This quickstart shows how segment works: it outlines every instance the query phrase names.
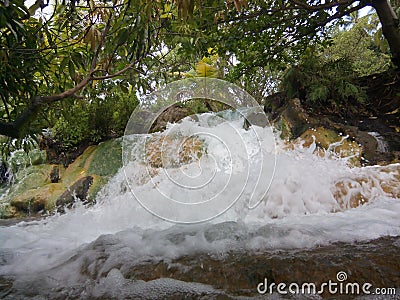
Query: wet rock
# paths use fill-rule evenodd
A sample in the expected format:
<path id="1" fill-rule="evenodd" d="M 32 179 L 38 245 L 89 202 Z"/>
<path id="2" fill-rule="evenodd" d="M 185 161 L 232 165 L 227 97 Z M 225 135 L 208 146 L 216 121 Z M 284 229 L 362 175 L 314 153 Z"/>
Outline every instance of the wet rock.
<path id="1" fill-rule="evenodd" d="M 7 194 L 3 199 L 3 203 L 10 203 L 1 207 L 0 218 L 23 217 L 27 215 L 35 215 L 40 212 L 52 212 L 56 206 L 57 200 L 64 194 L 69 200 L 63 199 L 67 202 L 72 200 L 68 192 L 75 183 L 85 177 L 90 176 L 92 180 L 87 191 L 83 188 L 81 199 L 88 199 L 88 201 L 93 201 L 96 195 L 105 184 L 109 178 L 113 176 L 122 165 L 122 160 L 121 139 L 115 139 L 100 144 L 96 146 L 90 146 L 72 163 L 66 168 L 61 165 L 42 164 L 38 165 L 30 165 L 18 171 L 14 178 L 14 182 L 11 186 Z M 81 193 L 78 189 L 76 192 L 78 197 Z"/>
<path id="2" fill-rule="evenodd" d="M 391 238 L 383 238 L 373 241 L 354 244 L 345 244 L 341 243 L 304 250 L 284 250 L 259 253 L 230 253 L 222 258 L 205 254 L 200 254 L 178 258 L 171 261 L 148 262 L 140 265 L 132 266 L 122 272 L 125 278 L 148 281 L 160 278 L 171 278 L 183 281 L 203 283 L 236 295 L 257 295 L 257 285 L 266 279 L 270 283 L 296 283 L 301 284 L 305 282 L 314 283 L 318 286 L 327 281 L 337 282 L 337 272 L 345 272 L 348 277 L 347 282 L 369 283 L 376 287 L 400 287 L 400 259 L 399 236 Z M 326 289 L 322 296 L 330 296 Z"/>
<path id="3" fill-rule="evenodd" d="M 374 168 L 379 170 L 379 177 L 366 174 L 357 174 L 352 178 L 345 178 L 335 183 L 334 197 L 338 202 L 342 209 L 346 209 L 353 208 L 366 203 L 372 200 L 376 191 L 387 193 L 387 196 L 399 199 L 400 197 L 400 164 L 391 164 L 393 165 L 379 166 L 375 166 Z"/>
<path id="4" fill-rule="evenodd" d="M 313 125 L 310 122 L 310 116 L 303 107 L 301 103 L 300 99 L 296 98 L 288 101 L 280 110 L 279 116 L 274 122 L 277 129 L 281 131 L 281 138 L 286 139 L 296 138 Z"/>
<path id="5" fill-rule="evenodd" d="M 73 204 L 76 200 L 77 199 L 81 199 L 79 200 L 84 201 L 86 200 L 88 195 L 88 191 L 90 187 L 93 182 L 93 177 L 91 176 L 86 176 L 78 180 L 71 186 L 60 196 L 56 202 L 56 206 L 60 207 L 69 206 Z"/>
<path id="6" fill-rule="evenodd" d="M 188 137 L 190 138 L 175 136 L 154 136 L 147 141 L 145 148 L 146 157 L 146 161 L 152 168 L 171 167 L 178 167 L 184 164 L 190 163 L 200 158 L 204 153 L 205 149 L 202 141 L 195 137 Z"/>
<path id="7" fill-rule="evenodd" d="M 35 189 L 50 183 L 50 179 L 49 175 L 53 167 L 52 165 L 42 164 L 44 165 L 40 165 L 30 166 L 25 168 L 14 175 L 14 182 L 9 191 L 9 195 L 11 198 L 24 193 L 28 190 Z"/>
<path id="8" fill-rule="evenodd" d="M 7 203 L 0 206 L 0 226 L 3 226 L 1 222 L 4 219 L 14 219 L 23 217 L 19 211 L 18 212 L 17 208 L 11 205 L 9 204 L 11 203 Z"/>
<path id="9" fill-rule="evenodd" d="M 8 170 L 7 166 L 4 161 L 1 161 L 0 166 L 0 185 L 8 182 L 8 178 L 9 178 L 8 174 Z"/>
<path id="10" fill-rule="evenodd" d="M 24 192 L 13 197 L 10 203 L 11 207 L 15 209 L 16 211 L 16 215 L 18 215 L 17 213 L 24 213 L 27 215 L 35 215 L 41 212 L 50 211 L 54 207 L 54 203 L 57 198 L 65 191 L 65 187 L 61 184 L 57 183 L 58 184 L 48 184 L 44 185 L 39 188 L 35 189 L 30 189 Z"/>
<path id="11" fill-rule="evenodd" d="M 349 139 L 349 137 L 343 136 L 332 130 L 326 129 L 323 127 L 316 127 L 318 128 L 306 130 L 301 136 L 294 140 L 287 142 L 286 148 L 291 149 L 296 147 L 307 148 L 315 147 L 314 151 L 313 153 L 322 157 L 332 157 L 347 158 L 347 161 L 350 166 L 361 166 L 360 161 L 362 157 L 362 147 L 356 142 Z"/>
<path id="12" fill-rule="evenodd" d="M 244 124 L 244 128 L 247 130 L 251 125 L 253 125 L 261 127 L 265 127 L 269 125 L 269 123 L 268 119 L 264 113 L 262 112 L 254 112 L 247 115 L 246 116 Z"/>
<path id="13" fill-rule="evenodd" d="M 46 156 L 45 151 L 40 150 L 38 149 L 34 149 L 27 154 L 28 156 L 28 163 L 31 165 L 38 165 L 46 163 Z"/>
<path id="14" fill-rule="evenodd" d="M 67 167 L 71 163 L 79 156 L 83 153 L 90 143 L 88 142 L 84 142 L 79 145 L 73 149 L 66 152 L 60 143 L 56 141 L 50 136 L 46 135 L 41 137 L 39 141 L 39 145 L 40 149 L 45 151 L 48 163 L 53 164 L 61 164 Z"/>
<path id="15" fill-rule="evenodd" d="M 190 109 L 183 107 L 181 107 L 175 104 L 169 107 L 161 113 L 153 124 L 150 130 L 151 133 L 164 130 L 166 127 L 167 123 L 176 123 L 180 120 L 194 113 Z"/>
<path id="16" fill-rule="evenodd" d="M 29 193 L 28 197 L 26 197 L 27 195 L 20 196 L 13 199 L 10 204 L 18 210 L 21 211 L 25 212 L 29 215 L 38 213 L 40 211 L 44 210 L 46 205 L 46 198 L 44 198 L 40 195 Z"/>

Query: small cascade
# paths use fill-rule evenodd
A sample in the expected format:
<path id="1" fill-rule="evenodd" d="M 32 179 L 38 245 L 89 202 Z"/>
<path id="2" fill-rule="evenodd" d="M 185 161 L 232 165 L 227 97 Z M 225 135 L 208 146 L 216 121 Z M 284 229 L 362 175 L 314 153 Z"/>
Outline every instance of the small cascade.
<path id="1" fill-rule="evenodd" d="M 376 140 L 378 145 L 377 146 L 377 151 L 383 153 L 385 153 L 389 151 L 389 146 L 386 140 L 377 132 L 368 132 L 369 135 L 373 136 Z"/>
<path id="2" fill-rule="evenodd" d="M 125 157 L 127 161 L 99 194 L 95 205 L 88 208 L 78 203 L 64 214 L 51 216 L 41 221 L 25 222 L 12 226 L 0 227 L 0 277 L 13 282 L 14 286 L 8 299 L 29 297 L 39 295 L 49 298 L 59 297 L 89 299 L 104 296 L 118 298 L 127 286 L 130 293 L 163 291 L 167 288 L 196 291 L 200 293 L 219 293 L 207 286 L 170 280 L 140 281 L 130 276 L 146 263 L 170 262 L 182 257 L 190 258 L 203 255 L 220 260 L 230 253 L 246 254 L 279 249 L 307 249 L 340 242 L 366 241 L 386 236 L 400 236 L 400 163 L 386 166 L 350 167 L 346 159 L 333 155 L 318 155 L 301 144 L 290 148 L 271 127 L 256 127 L 249 131 L 243 128 L 244 120 L 237 114 L 225 112 L 217 120 L 215 114 L 202 114 L 195 120 L 189 117 L 178 124 L 171 124 L 164 133 L 131 137 L 136 140 Z M 218 198 L 217 213 L 207 222 L 183 225 L 167 221 L 181 212 L 176 205 L 177 201 L 189 205 L 210 203 Z M 194 209 L 185 211 L 187 220 L 203 218 L 202 211 Z M 271 182 L 261 167 L 260 156 L 268 168 L 275 166 Z M 158 153 L 161 148 L 167 154 L 164 160 Z M 180 267 L 171 263 L 164 271 Z M 154 212 L 167 217 L 161 219 Z M 174 199 L 173 204 L 164 199 Z M 177 156 L 173 158 L 174 149 Z"/>

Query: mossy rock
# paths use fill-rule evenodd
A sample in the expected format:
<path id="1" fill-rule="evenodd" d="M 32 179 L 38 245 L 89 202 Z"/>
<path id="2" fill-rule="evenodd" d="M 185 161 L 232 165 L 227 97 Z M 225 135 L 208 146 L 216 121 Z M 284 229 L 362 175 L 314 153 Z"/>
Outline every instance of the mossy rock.
<path id="1" fill-rule="evenodd" d="M 90 175 L 93 177 L 93 182 L 90 187 L 88 191 L 88 199 L 86 199 L 90 202 L 93 202 L 100 191 L 105 185 L 108 181 L 107 179 L 98 175 L 94 174 Z"/>
<path id="2" fill-rule="evenodd" d="M 146 162 L 153 168 L 175 168 L 185 164 L 188 164 L 199 159 L 205 152 L 205 147 L 204 143 L 201 139 L 194 137 L 189 137 L 189 138 L 177 136 L 166 136 L 155 135 L 146 142 L 145 155 Z"/>
<path id="3" fill-rule="evenodd" d="M 284 117 L 281 117 L 278 122 L 275 123 L 275 127 L 278 128 L 276 129 L 282 133 L 280 135 L 281 139 L 288 140 L 293 138 L 293 134 L 292 134 L 290 125 Z"/>
<path id="4" fill-rule="evenodd" d="M 35 189 L 44 185 L 50 183 L 50 174 L 53 168 L 53 165 L 41 164 L 43 165 L 36 165 L 27 167 L 24 169 L 19 171 L 16 175 L 14 184 L 10 187 L 9 195 L 13 196 L 18 194 L 22 194 L 26 191 L 31 189 Z"/>
<path id="5" fill-rule="evenodd" d="M 329 150 L 336 154 L 337 156 L 342 158 L 351 157 L 349 160 L 349 164 L 353 166 L 360 166 L 360 162 L 362 155 L 362 147 L 356 142 L 345 138 L 332 130 L 326 129 L 322 127 L 319 127 L 315 129 L 310 129 L 304 132 L 296 141 L 296 143 L 300 144 L 304 147 L 310 147 L 314 140 L 317 147 L 316 152 L 322 155 L 324 151 L 320 150 Z"/>
<path id="6" fill-rule="evenodd" d="M 93 201 L 98 193 L 107 182 L 118 170 L 122 165 L 122 158 L 121 139 L 117 139 L 102 143 L 97 146 L 90 146 L 71 164 L 66 168 L 60 165 L 41 164 L 27 167 L 17 172 L 15 182 L 11 187 L 7 196 L 3 199 L 4 207 L 2 215 L 10 217 L 14 215 L 21 216 L 28 214 L 35 214 L 40 211 L 52 211 L 56 206 L 57 199 L 71 187 L 84 177 L 91 176 L 93 179 L 87 192 L 87 199 L 81 200 Z M 59 168 L 59 179 L 58 183 L 52 183 L 50 175 L 55 166 Z M 8 207 L 5 203 L 9 203 Z"/>
<path id="7" fill-rule="evenodd" d="M 50 183 L 38 188 L 29 190 L 15 197 L 11 200 L 10 204 L 18 210 L 30 214 L 34 214 L 40 211 L 50 211 L 54 209 L 56 200 L 65 190 L 65 186 L 60 183 Z"/>
<path id="8" fill-rule="evenodd" d="M 122 167 L 122 139 L 114 139 L 102 143 L 98 145 L 93 153 L 90 158 L 85 164 L 85 169 L 87 169 L 89 175 L 96 175 L 108 178 L 116 174 L 118 170 Z"/>
<path id="9" fill-rule="evenodd" d="M 31 150 L 27 155 L 28 157 L 28 161 L 30 165 L 38 165 L 46 163 L 46 153 L 44 150 L 34 149 L 35 150 Z"/>
<path id="10" fill-rule="evenodd" d="M 27 154 L 25 151 L 21 150 L 15 151 L 8 161 L 8 164 L 13 172 L 17 172 L 22 169 L 26 167 L 28 167 L 32 165 L 38 165 L 46 163 L 46 154 L 44 150 L 34 149 L 28 152 Z"/>
<path id="11" fill-rule="evenodd" d="M 277 122 L 275 122 L 276 126 L 281 132 L 281 139 L 288 139 L 297 138 L 302 133 L 310 127 L 310 117 L 302 106 L 299 98 L 295 98 L 288 101 L 286 105 L 283 108 L 279 118 Z"/>
<path id="12" fill-rule="evenodd" d="M 9 203 L 1 203 L 0 206 L 0 219 L 21 218 L 25 215 L 23 214 L 17 210 L 17 208 L 13 206 Z"/>

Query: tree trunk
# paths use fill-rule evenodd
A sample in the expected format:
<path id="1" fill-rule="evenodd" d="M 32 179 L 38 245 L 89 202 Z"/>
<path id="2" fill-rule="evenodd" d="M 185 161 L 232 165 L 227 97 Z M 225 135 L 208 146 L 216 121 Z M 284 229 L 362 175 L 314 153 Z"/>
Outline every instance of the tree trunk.
<path id="1" fill-rule="evenodd" d="M 382 30 L 383 34 L 388 42 L 390 49 L 392 57 L 392 61 L 397 68 L 400 68 L 400 31 L 398 26 L 399 24 L 399 20 L 392 7 L 389 0 L 372 0 L 371 3 L 372 7 L 376 10 L 382 26 Z"/>

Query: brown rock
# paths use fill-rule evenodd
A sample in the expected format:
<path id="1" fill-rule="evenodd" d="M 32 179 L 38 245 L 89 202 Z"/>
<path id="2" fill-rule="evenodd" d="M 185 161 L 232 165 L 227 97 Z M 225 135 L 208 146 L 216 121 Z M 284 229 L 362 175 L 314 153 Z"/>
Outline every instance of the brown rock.
<path id="1" fill-rule="evenodd" d="M 75 199 L 79 199 L 82 201 L 86 200 L 88 193 L 88 191 L 90 187 L 93 182 L 93 177 L 91 176 L 86 176 L 79 179 L 72 185 L 60 196 L 56 202 L 56 206 L 69 206 L 76 201 L 75 200 Z"/>
<path id="2" fill-rule="evenodd" d="M 335 185 L 334 197 L 338 202 L 342 209 L 354 208 L 367 202 L 370 201 L 373 196 L 374 189 L 380 189 L 389 196 L 395 198 L 400 198 L 400 165 L 396 164 L 392 165 L 380 166 L 375 167 L 379 170 L 376 174 L 385 174 L 384 176 L 374 177 L 361 174 L 354 178 L 347 178 L 337 182 Z"/>
<path id="3" fill-rule="evenodd" d="M 146 159 L 150 166 L 154 168 L 167 167 L 178 167 L 183 164 L 187 164 L 201 157 L 204 152 L 204 147 L 203 143 L 200 139 L 193 137 L 185 138 L 187 137 L 171 136 L 153 136 L 146 144 Z"/>
<path id="4" fill-rule="evenodd" d="M 400 287 L 400 264 L 399 237 L 386 237 L 372 241 L 350 244 L 339 243 L 311 249 L 295 250 L 263 251 L 262 253 L 236 252 L 230 252 L 223 256 L 199 253 L 170 260 L 148 261 L 138 265 L 134 264 L 114 265 L 108 263 L 106 251 L 102 252 L 96 265 L 89 260 L 90 265 L 82 264 L 81 269 L 82 274 L 97 279 L 104 276 L 113 268 L 118 268 L 126 279 L 150 281 L 160 278 L 171 278 L 188 282 L 196 282 L 211 285 L 216 288 L 221 289 L 232 295 L 257 295 L 257 285 L 267 279 L 268 283 L 299 283 L 314 283 L 318 287 L 330 280 L 337 283 L 337 272 L 345 272 L 348 278 L 345 283 L 370 283 L 374 287 Z M 98 252 L 99 245 L 95 242 L 89 247 L 95 247 Z M 330 296 L 326 288 L 323 297 Z"/>
<path id="5" fill-rule="evenodd" d="M 323 128 L 324 127 L 318 127 L 315 129 L 310 129 L 306 130 L 303 134 L 292 143 L 288 142 L 287 147 L 289 149 L 293 149 L 295 145 L 305 147 L 310 147 L 314 143 L 316 144 L 316 148 L 314 152 L 316 155 L 323 156 L 325 155 L 325 150 L 328 150 L 336 156 L 342 158 L 351 157 L 349 160 L 349 164 L 353 166 L 360 166 L 360 161 L 362 153 L 362 149 L 357 142 L 349 140 L 349 139 L 339 135 L 335 131 Z"/>
<path id="6" fill-rule="evenodd" d="M 281 138 L 295 138 L 299 136 L 306 130 L 311 127 L 310 122 L 310 117 L 309 115 L 302 106 L 300 99 L 296 98 L 288 101 L 286 105 L 282 109 L 279 119 L 275 122 L 278 126 L 282 132 Z"/>
<path id="7" fill-rule="evenodd" d="M 164 130 L 166 127 L 167 123 L 175 123 L 184 118 L 192 114 L 191 110 L 187 108 L 178 106 L 179 105 L 172 105 L 165 110 L 161 113 L 153 124 L 150 130 L 150 132 L 155 132 Z"/>

